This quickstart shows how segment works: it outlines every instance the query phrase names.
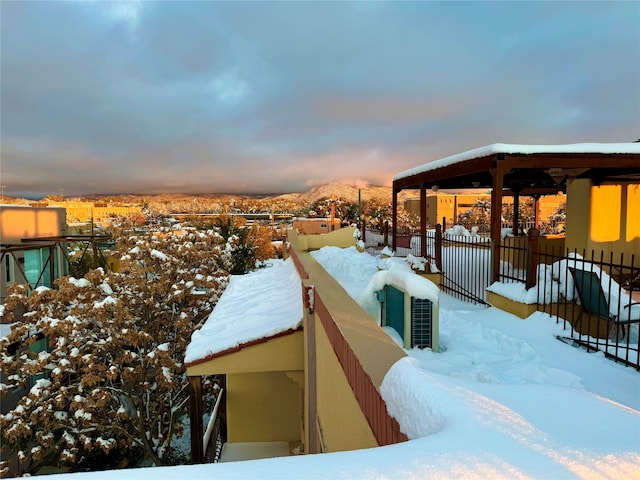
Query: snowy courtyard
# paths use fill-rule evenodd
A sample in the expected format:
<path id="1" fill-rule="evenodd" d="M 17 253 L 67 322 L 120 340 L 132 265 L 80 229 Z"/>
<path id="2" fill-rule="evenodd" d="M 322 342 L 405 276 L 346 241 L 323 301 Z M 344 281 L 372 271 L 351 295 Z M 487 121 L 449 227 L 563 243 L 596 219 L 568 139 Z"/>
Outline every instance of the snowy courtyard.
<path id="1" fill-rule="evenodd" d="M 142 469 L 135 472 L 135 478 L 276 478 L 414 479 L 423 478 L 638 478 L 640 470 L 640 377 L 637 371 L 606 359 L 602 353 L 590 353 L 558 341 L 556 337 L 565 333 L 551 316 L 539 312 L 523 320 L 495 308 L 486 308 L 459 301 L 440 293 L 440 352 L 416 349 L 408 350 L 408 356 L 394 365 L 385 378 L 381 391 L 389 410 L 409 438 L 408 442 L 367 450 L 230 463 Z M 371 321 L 375 322 L 376 306 L 369 282 L 383 260 L 350 248 L 326 247 L 312 254 L 371 315 Z M 245 281 L 257 285 L 280 269 L 278 265 L 249 274 Z M 91 473 L 89 478 L 130 478 L 131 470 Z M 269 289 L 262 288 L 261 295 L 269 295 Z"/>

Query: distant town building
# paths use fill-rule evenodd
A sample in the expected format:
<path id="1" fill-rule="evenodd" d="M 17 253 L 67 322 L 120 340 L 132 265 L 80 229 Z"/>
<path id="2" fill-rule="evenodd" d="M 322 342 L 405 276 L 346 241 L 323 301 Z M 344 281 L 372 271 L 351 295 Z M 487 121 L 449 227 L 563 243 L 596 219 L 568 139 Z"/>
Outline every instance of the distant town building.
<path id="1" fill-rule="evenodd" d="M 110 217 L 117 216 L 128 217 L 142 215 L 143 205 L 136 205 L 105 202 L 67 201 L 48 201 L 49 206 L 63 207 L 66 211 L 67 219 L 70 223 L 75 222 L 88 222 L 101 223 L 107 221 Z"/>
<path id="2" fill-rule="evenodd" d="M 297 230 L 299 233 L 307 235 L 314 235 L 326 233 L 339 229 L 341 226 L 341 220 L 337 218 L 326 218 L 322 217 L 316 218 L 298 218 L 293 218 L 293 228 Z"/>
<path id="3" fill-rule="evenodd" d="M 427 193 L 426 212 L 427 224 L 433 227 L 438 224 L 442 224 L 444 217 L 446 225 L 453 225 L 457 223 L 460 215 L 469 210 L 481 200 L 491 201 L 491 195 L 487 193 L 463 194 L 452 194 L 444 192 Z M 566 202 L 566 196 L 561 193 L 554 195 L 546 195 L 539 198 L 538 205 L 538 215 L 541 220 L 547 220 L 556 212 L 561 204 Z M 409 215 L 420 218 L 420 198 L 407 198 L 404 202 L 404 209 Z M 503 203 L 508 205 L 513 203 L 513 197 L 503 197 Z"/>
<path id="4" fill-rule="evenodd" d="M 54 279 L 66 274 L 66 261 L 61 247 L 58 238 L 67 234 L 66 212 L 64 208 L 56 207 L 40 207 L 5 205 L 0 205 L 0 259 L 2 266 L 0 270 L 0 303 L 5 301 L 8 287 L 15 283 L 23 284 L 28 283 L 32 289 L 42 286 L 52 287 Z"/>

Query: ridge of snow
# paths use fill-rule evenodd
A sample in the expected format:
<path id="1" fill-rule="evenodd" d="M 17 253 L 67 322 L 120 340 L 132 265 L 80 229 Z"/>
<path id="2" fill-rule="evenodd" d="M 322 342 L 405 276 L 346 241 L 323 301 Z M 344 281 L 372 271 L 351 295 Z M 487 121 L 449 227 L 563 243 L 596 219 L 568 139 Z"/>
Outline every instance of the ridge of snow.
<path id="1" fill-rule="evenodd" d="M 438 303 L 439 292 L 439 288 L 431 281 L 411 271 L 396 269 L 391 270 L 385 270 L 377 272 L 371 279 L 369 286 L 366 291 L 374 292 L 383 289 L 385 285 L 391 285 L 415 298 L 422 299 L 427 299 L 435 303 Z"/>

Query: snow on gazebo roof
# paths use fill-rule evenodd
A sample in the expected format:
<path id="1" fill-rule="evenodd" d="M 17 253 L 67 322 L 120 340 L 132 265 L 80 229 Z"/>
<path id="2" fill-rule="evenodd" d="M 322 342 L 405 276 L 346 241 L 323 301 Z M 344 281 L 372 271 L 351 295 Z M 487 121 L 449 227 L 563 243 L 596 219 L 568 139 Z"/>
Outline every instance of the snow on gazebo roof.
<path id="1" fill-rule="evenodd" d="M 186 350 L 185 363 L 188 366 L 204 361 L 224 352 L 241 348 L 245 345 L 299 328 L 302 322 L 303 308 L 302 304 L 301 281 L 292 259 L 284 261 L 273 260 L 265 268 L 243 275 L 233 276 L 214 309 L 201 329 L 193 333 L 191 341 Z"/>
<path id="2" fill-rule="evenodd" d="M 474 149 L 429 162 L 400 173 L 394 177 L 394 181 L 466 161 L 490 156 L 496 154 L 518 154 L 522 155 L 537 154 L 577 154 L 581 153 L 596 154 L 640 154 L 640 142 L 626 143 L 587 143 L 552 145 L 526 145 L 497 143 Z"/>

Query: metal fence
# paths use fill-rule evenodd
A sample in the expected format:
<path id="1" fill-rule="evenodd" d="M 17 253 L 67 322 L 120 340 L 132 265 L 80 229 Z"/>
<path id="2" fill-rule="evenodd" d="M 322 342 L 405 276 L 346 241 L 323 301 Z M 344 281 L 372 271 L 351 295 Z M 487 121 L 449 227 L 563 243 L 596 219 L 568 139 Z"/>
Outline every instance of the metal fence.
<path id="1" fill-rule="evenodd" d="M 602 351 L 605 356 L 640 370 L 639 340 L 640 310 L 640 268 L 634 255 L 628 255 L 589 251 L 568 250 L 554 245 L 537 245 L 537 238 L 518 237 L 503 239 L 501 246 L 501 283 L 525 283 L 528 302 L 536 303 L 538 310 L 546 312 L 562 324 L 566 332 L 560 339 L 589 351 Z"/>
<path id="2" fill-rule="evenodd" d="M 463 300 L 481 304 L 487 304 L 486 295 L 486 289 L 491 283 L 491 242 L 489 238 L 476 235 L 471 236 L 443 234 L 441 241 L 436 237 L 434 259 L 439 262 L 442 273 L 441 289 L 455 297 Z M 438 244 L 442 245 L 438 253 Z"/>
<path id="3" fill-rule="evenodd" d="M 590 251 L 572 251 L 564 248 L 564 238 L 557 236 L 540 237 L 534 229 L 527 236 L 505 237 L 500 242 L 499 283 L 522 283 L 527 296 L 523 301 L 537 305 L 536 309 L 548 313 L 566 328 L 561 340 L 589 351 L 601 351 L 608 357 L 640 370 L 639 334 L 640 318 L 640 265 L 636 256 Z M 427 231 L 424 251 L 421 238 L 415 235 L 398 235 L 396 254 L 400 256 L 412 255 L 419 256 L 426 252 L 426 259 L 437 265 L 442 274 L 441 290 L 457 298 L 476 303 L 487 304 L 486 290 L 491 284 L 491 239 L 480 235 L 454 235 L 449 231 L 442 234 L 438 229 Z"/>
<path id="4" fill-rule="evenodd" d="M 418 257 L 425 257 L 430 264 L 435 264 L 442 275 L 441 289 L 447 293 L 459 299 L 475 303 L 486 304 L 486 289 L 490 284 L 490 268 L 491 242 L 489 237 L 471 234 L 454 234 L 450 232 L 443 233 L 438 228 L 426 231 L 424 253 L 422 247 L 422 239 L 417 235 L 400 234 L 397 238 L 396 254 L 400 256 L 412 255 Z"/>

